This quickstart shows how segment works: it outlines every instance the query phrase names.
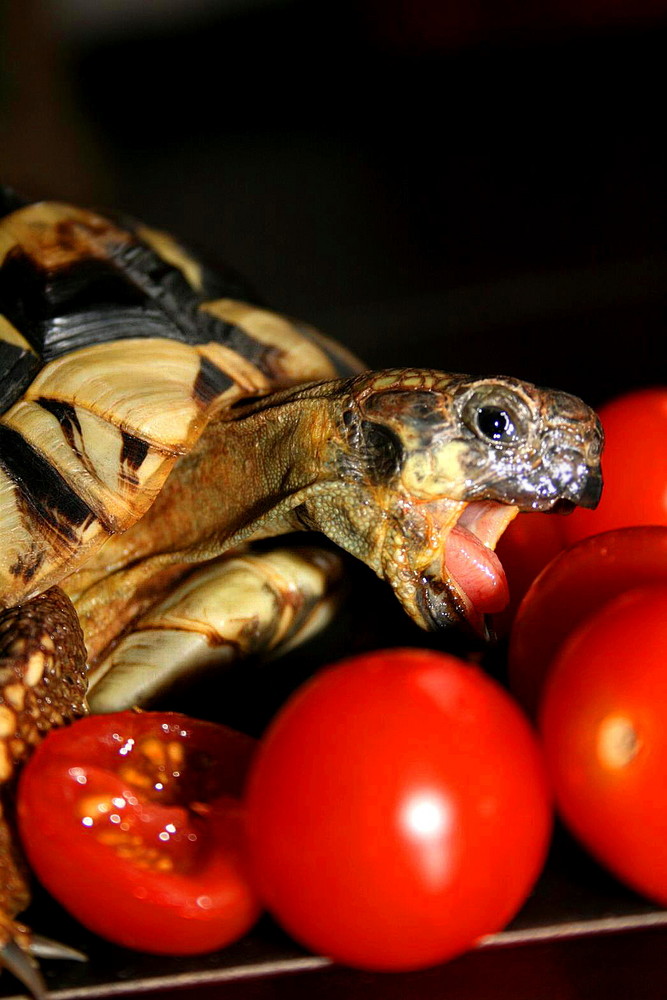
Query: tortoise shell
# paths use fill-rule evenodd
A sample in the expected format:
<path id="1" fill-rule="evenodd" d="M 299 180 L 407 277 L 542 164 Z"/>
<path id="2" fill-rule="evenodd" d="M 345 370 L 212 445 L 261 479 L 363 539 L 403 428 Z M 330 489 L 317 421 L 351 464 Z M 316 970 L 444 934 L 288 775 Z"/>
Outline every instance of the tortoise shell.
<path id="1" fill-rule="evenodd" d="M 351 374 L 361 368 L 356 359 L 312 329 L 265 310 L 232 272 L 211 268 L 168 235 L 141 225 L 58 203 L 22 203 L 5 189 L 0 202 L 7 214 L 0 220 L 0 529 L 4 543 L 0 555 L 0 606 L 12 606 L 60 581 L 87 559 L 109 536 L 126 530 L 149 509 L 178 458 L 192 449 L 211 417 L 242 399 L 311 380 Z"/>

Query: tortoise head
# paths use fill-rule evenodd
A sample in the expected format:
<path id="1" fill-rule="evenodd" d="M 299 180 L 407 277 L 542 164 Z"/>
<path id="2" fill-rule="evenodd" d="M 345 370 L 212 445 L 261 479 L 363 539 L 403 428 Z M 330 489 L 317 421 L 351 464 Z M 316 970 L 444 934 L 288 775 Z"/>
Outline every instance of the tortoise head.
<path id="1" fill-rule="evenodd" d="M 600 456 L 603 440 L 600 424 L 592 410 L 574 396 L 534 386 L 511 377 L 476 378 L 410 369 L 363 374 L 350 381 L 340 395 L 337 421 L 327 443 L 328 490 L 312 494 L 306 506 L 311 519 L 337 543 L 366 562 L 392 586 L 409 615 L 423 628 L 436 629 L 464 618 L 480 632 L 485 632 L 485 614 L 501 610 L 507 599 L 505 576 L 494 550 L 499 537 L 518 511 L 566 511 L 577 505 L 594 508 L 601 494 Z"/>

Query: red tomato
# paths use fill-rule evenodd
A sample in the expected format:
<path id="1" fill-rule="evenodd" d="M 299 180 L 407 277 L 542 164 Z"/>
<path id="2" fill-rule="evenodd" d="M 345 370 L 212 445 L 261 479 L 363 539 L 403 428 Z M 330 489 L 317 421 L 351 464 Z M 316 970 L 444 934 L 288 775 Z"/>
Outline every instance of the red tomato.
<path id="1" fill-rule="evenodd" d="M 667 387 L 634 391 L 613 400 L 600 408 L 599 414 L 605 433 L 605 447 L 602 460 L 604 487 L 601 501 L 595 510 L 578 509 L 566 520 L 565 531 L 566 540 L 570 544 L 590 535 L 625 526 L 644 524 L 667 525 Z"/>
<path id="2" fill-rule="evenodd" d="M 121 713 L 87 718 L 47 736 L 23 770 L 18 794 L 18 818 L 22 841 L 34 872 L 51 894 L 88 928 L 117 944 L 154 953 L 193 954 L 217 949 L 244 934 L 256 920 L 260 906 L 245 877 L 244 819 L 239 798 L 255 741 L 225 728 L 172 713 Z"/>
<path id="3" fill-rule="evenodd" d="M 263 741 L 250 776 L 247 801 L 250 857 L 254 882 L 273 916 L 300 942 L 349 966 L 379 970 L 408 970 L 441 962 L 468 949 L 476 940 L 503 927 L 519 909 L 542 867 L 551 825 L 550 801 L 537 741 L 519 709 L 498 685 L 476 668 L 452 657 L 425 650 L 391 650 L 360 656 L 323 671 L 300 690 L 277 717 Z"/>
<path id="4" fill-rule="evenodd" d="M 536 713 L 543 684 L 557 650 L 568 635 L 579 623 L 613 597 L 632 587 L 655 583 L 667 583 L 667 527 L 647 527 L 637 526 L 587 538 L 561 553 L 547 566 L 528 591 L 518 611 L 511 634 L 509 652 L 509 679 L 512 690 L 529 712 Z"/>
<path id="5" fill-rule="evenodd" d="M 542 734 L 559 808 L 568 827 L 597 858 L 628 885 L 667 906 L 667 696 L 667 586 L 626 592 L 585 622 L 560 650 L 546 688 L 541 715 Z"/>
<path id="6" fill-rule="evenodd" d="M 494 624 L 499 635 L 507 633 L 523 596 L 539 573 L 564 547 L 563 523 L 564 517 L 556 514 L 536 512 L 522 512 L 516 516 L 499 540 L 496 549 L 506 575 L 510 597 L 509 605 L 504 611 L 494 617 Z"/>

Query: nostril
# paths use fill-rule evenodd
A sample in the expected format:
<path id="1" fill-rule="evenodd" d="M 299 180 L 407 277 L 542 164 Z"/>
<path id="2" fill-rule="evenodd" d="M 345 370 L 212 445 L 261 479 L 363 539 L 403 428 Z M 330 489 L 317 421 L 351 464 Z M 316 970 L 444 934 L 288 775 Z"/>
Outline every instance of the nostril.
<path id="1" fill-rule="evenodd" d="M 602 479 L 598 469 L 589 465 L 579 449 L 561 446 L 550 448 L 545 457 L 545 463 L 549 470 L 549 474 L 555 487 L 562 497 L 584 507 L 593 508 L 598 504 L 602 490 Z"/>
<path id="2" fill-rule="evenodd" d="M 574 480 L 578 480 L 586 468 L 586 464 L 580 452 L 575 449 L 557 446 L 550 449 L 546 455 L 546 464 L 554 481 L 559 487 L 564 488 Z"/>

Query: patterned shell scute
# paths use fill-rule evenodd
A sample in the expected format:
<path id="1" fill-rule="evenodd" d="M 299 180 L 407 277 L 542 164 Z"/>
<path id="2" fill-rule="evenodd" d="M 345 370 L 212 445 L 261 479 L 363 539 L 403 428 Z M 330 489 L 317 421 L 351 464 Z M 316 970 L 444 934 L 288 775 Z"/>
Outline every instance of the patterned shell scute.
<path id="1" fill-rule="evenodd" d="M 36 203 L 17 208 L 0 220 L 0 599 L 0 606 L 11 606 L 60 581 L 97 549 L 109 535 L 125 530 L 145 513 L 159 492 L 176 460 L 193 446 L 211 417 L 244 396 L 262 395 L 279 387 L 337 374 L 336 360 L 314 334 L 254 305 L 239 301 L 236 280 L 214 273 L 167 235 L 141 226 L 121 224 L 88 211 L 56 203 Z"/>

